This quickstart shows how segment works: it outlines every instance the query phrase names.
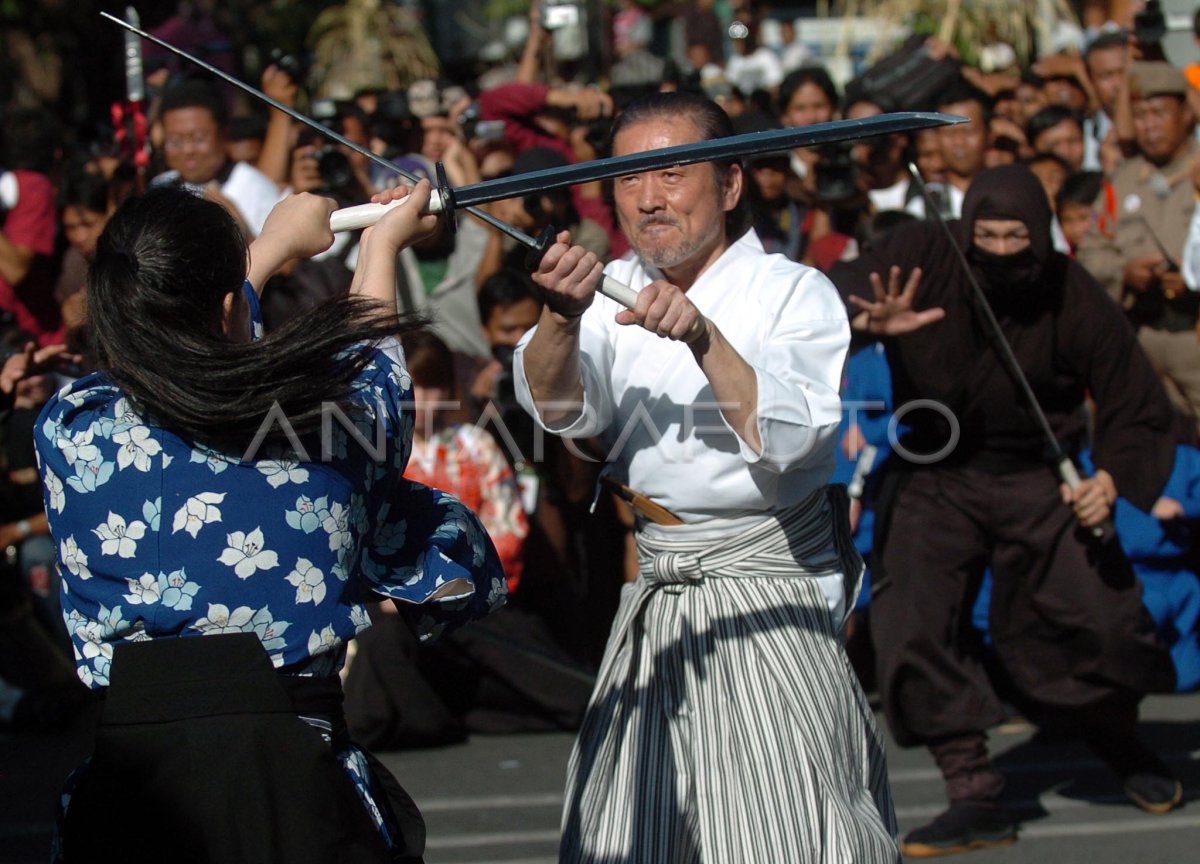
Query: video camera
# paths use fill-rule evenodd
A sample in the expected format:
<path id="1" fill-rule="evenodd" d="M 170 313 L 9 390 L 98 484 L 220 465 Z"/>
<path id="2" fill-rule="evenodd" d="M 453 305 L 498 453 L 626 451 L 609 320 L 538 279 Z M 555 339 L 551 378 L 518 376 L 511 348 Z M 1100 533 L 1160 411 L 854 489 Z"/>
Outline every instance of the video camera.
<path id="1" fill-rule="evenodd" d="M 819 157 L 815 167 L 816 194 L 819 200 L 824 203 L 841 203 L 854 198 L 858 193 L 858 175 L 859 169 L 852 155 L 853 142 L 845 141 L 824 145 L 818 149 Z"/>
<path id="2" fill-rule="evenodd" d="M 485 121 L 480 119 L 480 109 L 477 102 L 473 102 L 459 114 L 457 120 L 462 129 L 465 140 L 469 141 L 476 139 L 491 142 L 497 142 L 503 140 L 505 131 L 505 124 L 503 120 Z"/>
<path id="3" fill-rule="evenodd" d="M 1135 14 L 1133 33 L 1140 46 L 1160 45 L 1167 32 L 1167 23 L 1165 15 L 1162 10 L 1160 0 L 1147 0 L 1143 9 Z"/>

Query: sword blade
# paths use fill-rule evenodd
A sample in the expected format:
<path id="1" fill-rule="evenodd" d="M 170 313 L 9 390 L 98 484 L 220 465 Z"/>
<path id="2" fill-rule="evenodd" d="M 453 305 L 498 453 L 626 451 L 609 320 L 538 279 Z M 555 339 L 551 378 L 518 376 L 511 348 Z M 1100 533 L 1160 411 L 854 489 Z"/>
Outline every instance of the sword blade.
<path id="1" fill-rule="evenodd" d="M 586 162 L 485 181 L 452 189 L 439 187 L 436 199 L 453 210 L 459 206 L 536 252 L 544 251 L 544 243 L 472 205 L 521 196 L 529 193 L 664 168 L 854 140 L 874 136 L 968 122 L 967 118 L 932 112 L 901 112 L 860 119 L 836 121 L 803 127 L 756 132 Z M 100 15 L 132 33 L 185 59 L 327 137 L 414 183 L 420 178 L 331 129 L 198 58 L 105 11 Z"/>
<path id="2" fill-rule="evenodd" d="M 899 112 L 852 120 L 842 120 L 806 126 L 748 133 L 523 173 L 459 187 L 452 191 L 457 206 L 472 205 L 521 196 L 535 192 L 648 171 L 712 161 L 721 161 L 761 154 L 856 140 L 876 136 L 968 122 L 968 118 L 935 112 Z"/>
<path id="3" fill-rule="evenodd" d="M 360 154 L 412 182 L 416 182 L 419 178 L 386 159 L 359 145 L 316 120 L 301 113 L 210 64 L 122 19 L 101 10 L 100 15 L 126 29 L 130 34 L 153 43 L 198 66 L 223 81 L 240 89 L 295 120 L 314 129 L 326 137 Z"/>
<path id="4" fill-rule="evenodd" d="M 155 44 L 196 65 L 225 82 L 238 88 L 266 104 L 375 163 L 414 183 L 421 178 L 368 149 L 354 142 L 319 122 L 286 105 L 210 64 L 141 29 L 134 24 L 102 11 L 100 15 L 124 28 L 127 32 L 126 50 L 128 55 L 129 38 L 136 41 L 139 37 Z M 472 215 L 506 234 L 528 248 L 536 250 L 543 248 L 538 240 L 492 215 L 465 204 L 466 210 Z M 430 212 L 441 212 L 445 190 L 435 189 L 431 201 Z"/>
<path id="5" fill-rule="evenodd" d="M 144 87 L 142 54 L 140 41 L 135 32 L 126 32 L 124 39 L 126 90 L 127 100 L 131 103 L 137 103 L 143 101 L 145 92 Z M 125 9 L 126 20 L 133 28 L 140 27 L 140 20 L 136 8 L 129 6 Z"/>

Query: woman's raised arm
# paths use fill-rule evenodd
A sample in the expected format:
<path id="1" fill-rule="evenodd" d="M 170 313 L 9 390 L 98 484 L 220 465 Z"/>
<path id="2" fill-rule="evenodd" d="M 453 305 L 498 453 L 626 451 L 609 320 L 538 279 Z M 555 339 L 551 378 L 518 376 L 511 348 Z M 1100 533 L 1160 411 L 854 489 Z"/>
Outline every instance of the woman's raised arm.
<path id="1" fill-rule="evenodd" d="M 300 192 L 284 198 L 269 213 L 261 233 L 249 246 L 247 278 L 259 296 L 267 280 L 285 264 L 294 259 L 311 257 L 329 248 L 334 240 L 328 218 L 337 205 L 333 199 Z"/>
<path id="2" fill-rule="evenodd" d="M 395 278 L 397 256 L 403 248 L 433 232 L 437 228 L 438 215 L 423 213 L 430 199 L 431 186 L 427 180 L 422 180 L 411 189 L 399 186 L 371 197 L 373 203 L 386 204 L 407 197 L 407 201 L 386 213 L 375 226 L 366 230 L 361 239 L 355 275 L 350 289 L 351 293 L 373 298 L 388 309 L 396 309 Z"/>

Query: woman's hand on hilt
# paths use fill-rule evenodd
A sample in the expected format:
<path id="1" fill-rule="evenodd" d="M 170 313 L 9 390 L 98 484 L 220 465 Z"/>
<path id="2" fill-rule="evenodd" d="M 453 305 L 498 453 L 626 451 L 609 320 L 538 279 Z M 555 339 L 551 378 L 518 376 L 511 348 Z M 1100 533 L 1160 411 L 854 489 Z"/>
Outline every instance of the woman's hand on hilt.
<path id="1" fill-rule="evenodd" d="M 422 180 L 412 187 L 401 185 L 372 196 L 371 202 L 384 205 L 407 198 L 403 203 L 393 208 L 382 217 L 376 225 L 364 232 L 363 243 L 369 243 L 373 255 L 375 249 L 381 248 L 393 256 L 407 246 L 430 235 L 436 230 L 439 218 L 437 214 L 426 213 L 431 194 L 431 185 L 428 180 Z"/>
<path id="2" fill-rule="evenodd" d="M 260 234 L 250 245 L 247 251 L 248 259 L 247 278 L 253 288 L 260 294 L 267 280 L 288 262 L 298 258 L 309 258 L 329 248 L 333 242 L 333 235 L 329 225 L 329 217 L 337 205 L 333 199 L 300 192 L 284 198 L 271 210 Z"/>
<path id="3" fill-rule="evenodd" d="M 863 314 L 855 315 L 852 323 L 855 328 L 882 336 L 896 336 L 912 332 L 945 317 L 945 311 L 939 307 L 918 311 L 913 310 L 913 304 L 922 273 L 921 268 L 914 268 L 901 287 L 901 269 L 897 266 L 891 266 L 886 287 L 878 273 L 872 272 L 869 276 L 874 295 L 874 303 L 852 295 L 848 301 Z"/>
<path id="4" fill-rule="evenodd" d="M 309 258 L 332 247 L 334 237 L 329 224 L 329 216 L 338 206 L 334 199 L 307 193 L 297 193 L 284 198 L 271 210 L 255 245 L 268 241 L 285 259 Z"/>

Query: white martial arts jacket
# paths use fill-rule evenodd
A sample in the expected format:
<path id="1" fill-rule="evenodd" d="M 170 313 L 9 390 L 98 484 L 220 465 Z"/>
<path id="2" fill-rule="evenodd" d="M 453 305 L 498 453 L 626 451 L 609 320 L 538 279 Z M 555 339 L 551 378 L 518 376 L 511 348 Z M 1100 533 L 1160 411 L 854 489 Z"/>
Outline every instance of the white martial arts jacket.
<path id="1" fill-rule="evenodd" d="M 615 324 L 619 304 L 599 294 L 581 321 L 581 365 L 585 401 L 573 423 L 546 427 L 535 407 L 524 372 L 524 355 L 532 330 L 517 348 L 514 364 L 517 398 L 545 429 L 568 438 L 601 436 L 619 478 L 690 523 L 753 516 L 789 507 L 829 481 L 834 466 L 837 429 L 841 407 L 838 390 L 849 339 L 848 318 L 836 290 L 822 273 L 777 254 L 767 255 L 752 229 L 737 241 L 689 288 L 687 296 L 755 370 L 758 390 L 758 430 L 764 451 L 758 455 L 726 424 L 707 381 L 686 344 L 662 338 L 640 327 Z M 607 265 L 606 273 L 637 290 L 662 275 L 631 255 Z"/>

